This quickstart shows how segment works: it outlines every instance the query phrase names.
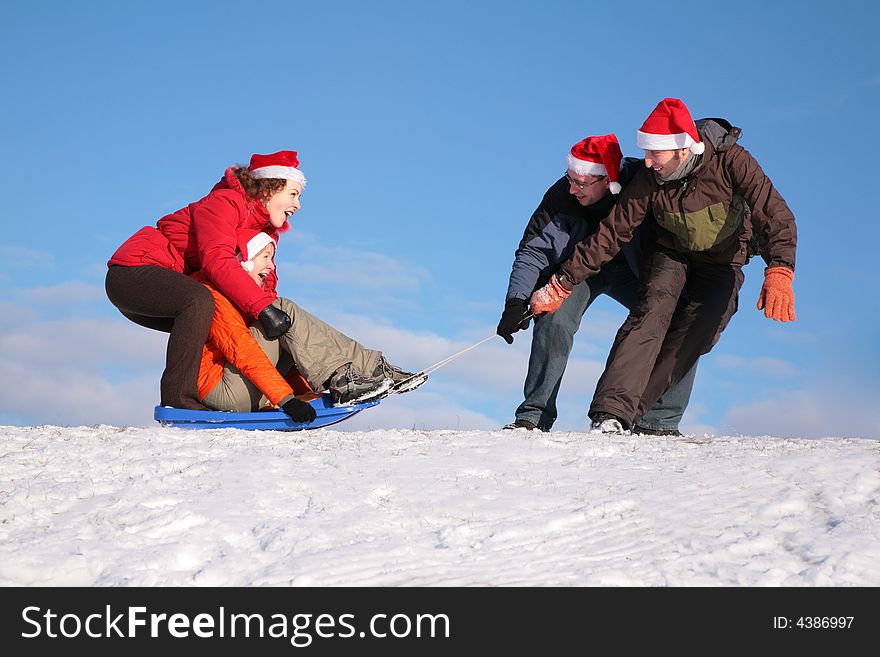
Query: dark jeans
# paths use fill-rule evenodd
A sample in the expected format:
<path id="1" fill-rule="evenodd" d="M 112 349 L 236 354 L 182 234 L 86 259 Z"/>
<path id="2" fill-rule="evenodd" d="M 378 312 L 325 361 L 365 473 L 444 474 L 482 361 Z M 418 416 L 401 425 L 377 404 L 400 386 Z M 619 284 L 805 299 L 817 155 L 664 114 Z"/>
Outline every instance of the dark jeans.
<path id="1" fill-rule="evenodd" d="M 535 321 L 528 370 L 524 386 L 524 402 L 516 409 L 516 418 L 529 420 L 542 429 L 549 430 L 558 416 L 556 401 L 561 382 L 582 317 L 595 299 L 601 294 L 608 295 L 629 309 L 634 307 L 638 298 L 639 281 L 622 259 L 617 259 L 604 266 L 599 274 L 575 286 L 571 296 L 567 298 L 556 312 L 539 318 Z M 663 394 L 637 424 L 645 428 L 670 430 L 677 429 L 689 401 L 696 371 L 695 363 L 685 377 Z"/>
<path id="2" fill-rule="evenodd" d="M 638 301 L 619 330 L 609 356 L 605 371 L 599 381 L 590 410 L 591 417 L 600 412 L 616 415 L 630 425 L 666 390 L 686 378 L 700 356 L 709 352 L 737 309 L 738 292 L 744 278 L 739 264 L 718 264 L 699 254 L 689 255 L 658 249 L 644 259 L 642 277 L 644 283 Z M 680 303 L 681 294 L 686 287 L 687 298 Z"/>
<path id="3" fill-rule="evenodd" d="M 105 287 L 108 298 L 125 317 L 142 326 L 169 333 L 165 367 L 160 384 L 161 405 L 206 411 L 198 393 L 198 377 L 203 349 L 211 326 L 214 310 L 213 297 L 205 286 L 187 276 L 159 266 L 145 265 L 132 267 L 111 265 L 106 276 Z"/>

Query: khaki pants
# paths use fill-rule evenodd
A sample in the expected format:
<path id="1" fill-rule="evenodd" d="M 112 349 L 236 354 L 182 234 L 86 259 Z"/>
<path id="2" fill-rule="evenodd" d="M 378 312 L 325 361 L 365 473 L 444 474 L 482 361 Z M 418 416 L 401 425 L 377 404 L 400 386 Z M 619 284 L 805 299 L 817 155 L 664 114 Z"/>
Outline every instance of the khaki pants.
<path id="1" fill-rule="evenodd" d="M 322 391 L 327 380 L 337 369 L 348 363 L 352 363 L 355 369 L 367 375 L 371 374 L 379 363 L 382 352 L 369 349 L 299 307 L 288 299 L 278 298 L 272 304 L 287 313 L 292 319 L 292 327 L 277 340 L 268 340 L 259 322 L 253 322 L 249 327 L 252 335 L 282 375 L 287 373 L 294 364 L 316 393 Z M 217 410 L 244 412 L 256 410 L 269 402 L 256 387 L 231 364 L 226 363 L 221 381 L 204 398 L 205 405 Z"/>

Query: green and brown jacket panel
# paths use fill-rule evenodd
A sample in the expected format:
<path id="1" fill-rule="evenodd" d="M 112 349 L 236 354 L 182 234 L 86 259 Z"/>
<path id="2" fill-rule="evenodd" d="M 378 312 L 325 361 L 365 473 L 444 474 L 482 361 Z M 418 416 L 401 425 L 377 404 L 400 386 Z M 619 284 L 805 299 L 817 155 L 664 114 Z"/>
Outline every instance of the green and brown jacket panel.
<path id="1" fill-rule="evenodd" d="M 736 142 L 742 132 L 721 119 L 708 119 L 697 122 L 705 149 L 700 161 L 691 173 L 683 179 L 660 184 L 653 170 L 644 167 L 622 192 L 618 202 L 594 233 L 581 243 L 562 268 L 562 276 L 574 285 L 598 273 L 601 266 L 615 256 L 623 244 L 631 241 L 634 229 L 648 217 L 653 222 L 658 246 L 697 257 L 703 262 L 740 266 L 745 263 L 746 244 L 755 232 L 769 266 L 783 266 L 795 270 L 796 228 L 793 215 L 785 202 L 754 158 Z"/>

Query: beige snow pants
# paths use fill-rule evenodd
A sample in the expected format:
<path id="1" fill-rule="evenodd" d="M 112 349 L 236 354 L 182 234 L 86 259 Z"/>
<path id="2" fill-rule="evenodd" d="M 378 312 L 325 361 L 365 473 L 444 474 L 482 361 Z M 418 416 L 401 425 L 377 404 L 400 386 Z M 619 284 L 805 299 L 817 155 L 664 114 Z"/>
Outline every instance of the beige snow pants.
<path id="1" fill-rule="evenodd" d="M 367 348 L 301 308 L 286 298 L 278 298 L 272 304 L 287 313 L 292 321 L 291 328 L 277 340 L 270 340 L 265 335 L 261 324 L 257 321 L 251 323 L 249 327 L 252 335 L 282 375 L 286 374 L 294 364 L 315 392 L 321 392 L 330 376 L 339 368 L 349 362 L 360 372 L 369 375 L 375 370 L 381 357 L 381 352 Z M 203 400 L 208 407 L 218 410 L 241 412 L 253 411 L 268 403 L 261 391 L 235 368 L 231 363 L 226 363 L 221 380 Z"/>

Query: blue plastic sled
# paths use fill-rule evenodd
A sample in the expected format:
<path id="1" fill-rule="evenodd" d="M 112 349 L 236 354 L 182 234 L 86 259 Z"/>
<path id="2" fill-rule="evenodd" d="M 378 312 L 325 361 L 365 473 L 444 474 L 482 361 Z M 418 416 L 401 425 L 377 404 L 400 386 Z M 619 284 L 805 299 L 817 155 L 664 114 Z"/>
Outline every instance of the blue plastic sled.
<path id="1" fill-rule="evenodd" d="M 326 394 L 308 402 L 316 409 L 317 417 L 312 423 L 299 423 L 294 421 L 286 414 L 279 410 L 272 410 L 253 412 L 233 412 L 188 410 L 159 406 L 155 406 L 154 419 L 164 426 L 170 426 L 186 429 L 205 429 L 234 428 L 248 430 L 268 430 L 297 431 L 325 427 L 345 420 L 365 409 L 378 405 L 381 400 L 375 400 L 348 406 L 334 407 L 330 395 Z"/>

